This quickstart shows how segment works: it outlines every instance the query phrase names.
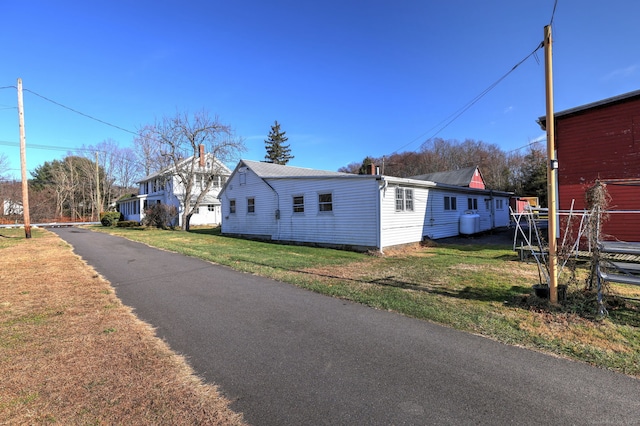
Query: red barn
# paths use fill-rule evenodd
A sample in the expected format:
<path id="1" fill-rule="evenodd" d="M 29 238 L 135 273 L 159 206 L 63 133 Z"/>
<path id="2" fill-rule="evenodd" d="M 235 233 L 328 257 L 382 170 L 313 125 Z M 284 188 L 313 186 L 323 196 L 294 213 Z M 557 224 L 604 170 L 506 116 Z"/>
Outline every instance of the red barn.
<path id="1" fill-rule="evenodd" d="M 569 210 L 573 199 L 575 202 L 574 209 L 585 209 L 585 190 L 599 180 L 607 184 L 607 189 L 611 197 L 610 211 L 640 211 L 640 90 L 555 113 L 555 139 L 558 163 L 558 205 L 561 210 Z M 609 240 L 640 241 L 640 213 L 613 213 L 603 227 L 603 234 Z M 546 130 L 546 117 L 541 117 L 538 121 L 542 128 Z"/>

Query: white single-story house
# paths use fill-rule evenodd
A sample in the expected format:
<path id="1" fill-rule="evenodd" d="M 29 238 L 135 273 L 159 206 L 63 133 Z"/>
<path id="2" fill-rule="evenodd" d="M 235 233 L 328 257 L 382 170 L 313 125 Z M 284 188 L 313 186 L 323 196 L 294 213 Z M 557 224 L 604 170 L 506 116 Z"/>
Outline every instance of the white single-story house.
<path id="1" fill-rule="evenodd" d="M 223 214 L 221 234 L 277 241 L 352 249 L 381 251 L 388 247 L 459 235 L 461 231 L 472 234 L 510 225 L 509 193 L 451 185 L 416 179 L 399 178 L 381 175 L 359 175 L 301 168 L 247 160 L 241 160 L 219 193 Z"/>
<path id="2" fill-rule="evenodd" d="M 131 220 L 141 222 L 147 209 L 153 204 L 163 204 L 176 207 L 178 214 L 174 225 L 182 227 L 182 214 L 184 207 L 182 202 L 184 191 L 184 187 L 175 173 L 174 167 L 168 167 L 156 173 L 147 176 L 138 182 L 139 186 L 138 194 L 118 200 L 117 207 L 126 220 Z M 222 186 L 231 173 L 229 168 L 209 154 L 203 154 L 194 170 L 196 177 L 193 191 L 191 198 L 193 203 L 206 184 L 206 180 L 214 169 L 216 174 L 211 188 L 205 196 L 194 215 L 190 218 L 190 225 L 220 225 L 222 216 L 218 195 Z M 182 161 L 185 163 L 192 162 L 193 156 Z"/>

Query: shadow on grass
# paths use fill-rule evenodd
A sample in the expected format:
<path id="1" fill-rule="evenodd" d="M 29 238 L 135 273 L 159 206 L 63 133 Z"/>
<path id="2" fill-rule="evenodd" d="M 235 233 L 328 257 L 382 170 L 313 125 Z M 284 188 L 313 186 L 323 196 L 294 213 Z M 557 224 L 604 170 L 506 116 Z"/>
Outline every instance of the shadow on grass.
<path id="1" fill-rule="evenodd" d="M 483 302 L 498 302 L 514 308 L 552 313 L 571 313 L 589 320 L 598 320 L 598 309 L 595 294 L 577 290 L 570 292 L 566 300 L 557 305 L 551 305 L 548 300 L 539 298 L 534 295 L 531 286 L 516 285 L 509 287 L 477 287 L 467 286 L 458 290 L 439 285 L 419 285 L 390 276 L 369 280 L 352 278 L 325 273 L 321 273 L 281 267 L 253 261 L 243 260 L 245 262 L 259 266 L 326 279 L 331 279 L 361 284 L 366 284 L 403 289 L 452 298 L 466 300 L 473 300 Z M 609 312 L 609 320 L 618 325 L 625 325 L 633 327 L 640 327 L 640 300 L 617 297 L 610 297 L 607 301 L 607 308 Z"/>
<path id="2" fill-rule="evenodd" d="M 397 279 L 396 277 L 390 276 L 368 280 L 334 275 L 326 273 L 321 273 L 281 267 L 253 261 L 243 260 L 244 262 L 253 264 L 257 266 L 270 268 L 322 278 L 339 280 L 347 282 L 376 285 L 416 291 L 460 299 L 475 300 L 489 302 L 493 301 L 500 302 L 504 302 L 524 292 L 530 292 L 532 287 L 514 286 L 507 288 L 501 288 L 491 287 L 481 288 L 468 286 L 460 290 L 456 290 L 448 289 L 442 286 L 435 286 L 427 284 L 421 285 Z"/>
<path id="3" fill-rule="evenodd" d="M 618 297 L 608 298 L 607 302 L 609 315 L 609 319 L 616 324 L 625 325 L 635 327 L 640 327 L 640 300 L 631 298 Z"/>
<path id="4" fill-rule="evenodd" d="M 580 288 L 569 289 L 566 299 L 561 301 L 555 305 L 551 304 L 548 299 L 536 297 L 533 293 L 527 295 L 523 294 L 513 296 L 505 305 L 517 308 L 553 314 L 561 313 L 568 314 L 573 314 L 585 319 L 592 321 L 598 321 L 606 318 L 598 314 L 599 308 L 597 301 L 597 292 Z M 607 319 L 616 325 L 635 327 L 640 327 L 640 300 L 636 299 L 613 295 L 609 295 L 604 298 L 606 308 L 608 311 Z"/>
<path id="5" fill-rule="evenodd" d="M 217 236 L 221 236 L 221 229 L 218 225 L 218 227 L 208 228 L 197 228 L 193 229 L 193 228 L 188 231 L 191 233 L 205 235 Z"/>

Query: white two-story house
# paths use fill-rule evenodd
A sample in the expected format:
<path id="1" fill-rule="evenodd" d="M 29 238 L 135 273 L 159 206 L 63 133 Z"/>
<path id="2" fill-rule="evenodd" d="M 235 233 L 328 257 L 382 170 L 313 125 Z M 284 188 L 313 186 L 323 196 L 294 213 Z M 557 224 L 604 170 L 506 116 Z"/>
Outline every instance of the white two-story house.
<path id="1" fill-rule="evenodd" d="M 182 214 L 185 208 L 184 203 L 184 186 L 175 170 L 175 166 L 171 166 L 145 177 L 138 182 L 139 186 L 138 194 L 117 201 L 118 209 L 123 215 L 125 220 L 130 220 L 142 222 L 146 210 L 153 204 L 163 204 L 176 207 L 178 213 L 173 225 L 182 227 Z M 206 186 L 207 179 L 213 174 L 213 184 L 190 219 L 190 225 L 219 225 L 221 221 L 221 204 L 217 197 L 221 189 L 231 173 L 230 169 L 210 154 L 201 154 L 197 160 L 193 172 L 195 180 L 191 197 L 192 204 Z M 194 157 L 189 157 L 180 164 L 185 164 L 193 161 Z"/>

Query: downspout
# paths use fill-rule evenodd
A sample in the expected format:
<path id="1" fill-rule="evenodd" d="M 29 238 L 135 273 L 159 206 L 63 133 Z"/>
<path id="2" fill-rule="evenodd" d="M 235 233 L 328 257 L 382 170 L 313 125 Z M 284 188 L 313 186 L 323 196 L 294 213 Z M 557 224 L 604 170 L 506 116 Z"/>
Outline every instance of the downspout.
<path id="1" fill-rule="evenodd" d="M 280 238 L 280 205 L 279 194 L 275 189 L 275 188 L 268 183 L 265 179 L 262 179 L 265 184 L 273 191 L 276 196 L 276 211 L 274 212 L 274 216 L 276 223 L 277 228 L 276 229 L 276 236 L 275 240 L 279 240 Z M 272 235 L 272 239 L 274 239 L 273 237 Z"/>
<path id="2" fill-rule="evenodd" d="M 382 246 L 382 194 L 386 189 L 388 185 L 388 181 L 386 181 L 382 176 L 376 179 L 382 181 L 382 185 L 379 187 L 378 196 L 376 200 L 377 222 L 377 228 L 376 232 L 377 232 L 376 238 L 378 247 L 381 254 L 384 254 Z"/>
<path id="3" fill-rule="evenodd" d="M 496 228 L 495 221 L 496 223 L 496 212 L 494 199 L 493 190 L 490 190 L 490 204 L 491 224 L 491 228 L 492 230 Z"/>

